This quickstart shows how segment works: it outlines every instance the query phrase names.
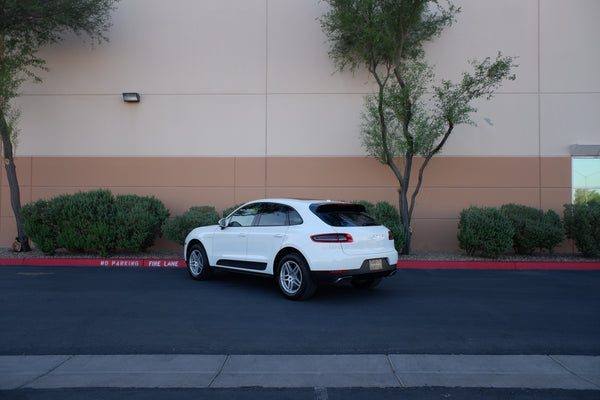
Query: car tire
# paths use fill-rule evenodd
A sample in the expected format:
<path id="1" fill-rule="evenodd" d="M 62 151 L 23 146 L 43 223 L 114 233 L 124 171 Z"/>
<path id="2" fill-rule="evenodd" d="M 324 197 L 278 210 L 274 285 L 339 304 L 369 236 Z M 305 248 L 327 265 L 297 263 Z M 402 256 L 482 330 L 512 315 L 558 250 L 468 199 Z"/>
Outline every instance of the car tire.
<path id="1" fill-rule="evenodd" d="M 317 287 L 311 278 L 310 271 L 308 264 L 302 256 L 296 253 L 292 253 L 285 256 L 279 261 L 277 271 L 277 280 L 281 291 L 286 298 L 293 300 L 305 300 L 313 296 Z"/>
<path id="2" fill-rule="evenodd" d="M 376 277 L 378 278 L 355 278 L 351 280 L 351 284 L 354 288 L 359 289 L 370 289 L 375 287 L 380 283 L 382 278 L 380 277 Z"/>
<path id="3" fill-rule="evenodd" d="M 199 243 L 195 243 L 197 244 L 192 245 L 188 252 L 188 256 L 186 262 L 188 271 L 191 277 L 197 280 L 204 280 L 209 278 L 212 274 L 213 270 L 210 266 L 208 260 L 204 247 Z"/>

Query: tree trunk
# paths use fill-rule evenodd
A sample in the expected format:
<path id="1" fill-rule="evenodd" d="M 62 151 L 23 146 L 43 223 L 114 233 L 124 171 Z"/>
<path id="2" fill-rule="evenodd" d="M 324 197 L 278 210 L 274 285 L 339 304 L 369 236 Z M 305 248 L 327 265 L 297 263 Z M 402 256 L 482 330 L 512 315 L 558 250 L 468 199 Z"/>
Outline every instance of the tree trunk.
<path id="1" fill-rule="evenodd" d="M 29 241 L 23 229 L 23 219 L 21 211 L 20 191 L 16 171 L 16 167 L 14 161 L 14 157 L 13 145 L 11 139 L 11 131 L 6 119 L 5 108 L 7 99 L 0 95 L 0 135 L 2 143 L 3 156 L 10 192 L 11 204 L 16 221 L 18 246 L 12 246 L 17 251 L 31 251 Z M 5 39 L 3 34 L 0 34 L 0 65 L 4 62 L 4 50 Z"/>
<path id="2" fill-rule="evenodd" d="M 411 225 L 411 216 L 409 212 L 408 193 L 407 189 L 402 188 L 399 192 L 399 200 L 400 214 L 403 226 L 404 227 L 405 239 L 404 245 L 402 249 L 402 254 L 409 255 L 411 251 L 411 241 L 412 233 L 410 225 Z"/>
<path id="3" fill-rule="evenodd" d="M 0 131 L 2 139 L 3 153 L 4 162 L 10 191 L 11 204 L 15 218 L 17 227 L 17 240 L 19 244 L 16 248 L 20 251 L 30 251 L 31 249 L 28 238 L 23 229 L 23 219 L 21 211 L 20 191 L 16 171 L 13 154 L 13 147 L 10 136 L 10 132 L 4 116 L 1 109 L 0 112 Z"/>

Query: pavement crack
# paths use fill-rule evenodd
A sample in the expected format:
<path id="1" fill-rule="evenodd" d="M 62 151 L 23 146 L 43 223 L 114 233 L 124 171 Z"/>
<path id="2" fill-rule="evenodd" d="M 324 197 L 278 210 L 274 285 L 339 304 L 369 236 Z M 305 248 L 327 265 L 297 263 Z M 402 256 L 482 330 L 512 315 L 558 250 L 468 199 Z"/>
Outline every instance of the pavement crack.
<path id="1" fill-rule="evenodd" d="M 580 379 L 581 379 L 599 389 L 600 389 L 600 386 L 594 382 L 584 377 L 579 375 L 575 372 L 570 369 L 558 360 L 551 355 L 547 355 L 550 359 L 570 374 Z"/>
<path id="2" fill-rule="evenodd" d="M 75 357 L 75 355 L 69 355 L 66 359 L 60 362 L 55 366 L 50 369 L 44 373 L 26 382 L 17 388 L 17 389 L 21 389 L 26 387 L 30 385 L 34 382 L 46 376 L 47 376 L 66 363 Z"/>
<path id="3" fill-rule="evenodd" d="M 229 353 L 225 358 L 219 369 L 208 385 L 207 387 L 211 388 L 218 377 L 219 377 L 223 370 L 230 357 Z"/>
<path id="4" fill-rule="evenodd" d="M 397 374 L 394 367 L 389 355 L 387 354 L 386 353 L 386 358 L 393 375 L 397 381 L 400 386 L 401 387 L 405 387 L 405 386 L 400 378 Z"/>

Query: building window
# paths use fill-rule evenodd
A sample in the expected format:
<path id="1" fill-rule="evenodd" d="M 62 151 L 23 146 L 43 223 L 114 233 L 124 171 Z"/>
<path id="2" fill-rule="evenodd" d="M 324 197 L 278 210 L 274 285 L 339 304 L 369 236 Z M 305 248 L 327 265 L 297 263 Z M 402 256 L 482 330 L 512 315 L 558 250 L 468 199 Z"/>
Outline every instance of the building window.
<path id="1" fill-rule="evenodd" d="M 600 157 L 572 157 L 572 178 L 573 200 L 574 204 L 586 204 L 593 200 L 600 201 Z"/>
<path id="2" fill-rule="evenodd" d="M 586 204 L 593 200 L 600 201 L 600 145 L 588 145 L 572 144 L 570 150 L 572 161 L 572 199 L 575 204 Z"/>

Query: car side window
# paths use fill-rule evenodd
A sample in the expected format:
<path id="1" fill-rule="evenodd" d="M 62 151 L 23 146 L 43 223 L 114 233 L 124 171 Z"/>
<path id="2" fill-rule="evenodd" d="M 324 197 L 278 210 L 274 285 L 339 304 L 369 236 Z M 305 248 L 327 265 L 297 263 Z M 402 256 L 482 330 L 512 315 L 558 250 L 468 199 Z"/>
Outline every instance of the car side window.
<path id="1" fill-rule="evenodd" d="M 233 213 L 229 219 L 228 226 L 233 227 L 243 227 L 252 226 L 255 219 L 257 217 L 260 206 L 260 204 L 250 204 L 240 209 Z"/>
<path id="2" fill-rule="evenodd" d="M 283 226 L 288 225 L 288 211 L 284 205 L 277 204 L 273 203 L 264 203 L 261 209 L 260 216 L 258 222 L 258 226 Z"/>
<path id="3" fill-rule="evenodd" d="M 257 224 L 259 226 L 277 226 L 298 225 L 303 222 L 299 214 L 291 207 L 286 205 L 273 203 L 264 203 L 261 209 L 259 218 Z"/>
<path id="4" fill-rule="evenodd" d="M 289 221 L 289 225 L 300 225 L 303 223 L 303 219 L 297 211 L 290 207 L 290 209 L 288 213 Z"/>

